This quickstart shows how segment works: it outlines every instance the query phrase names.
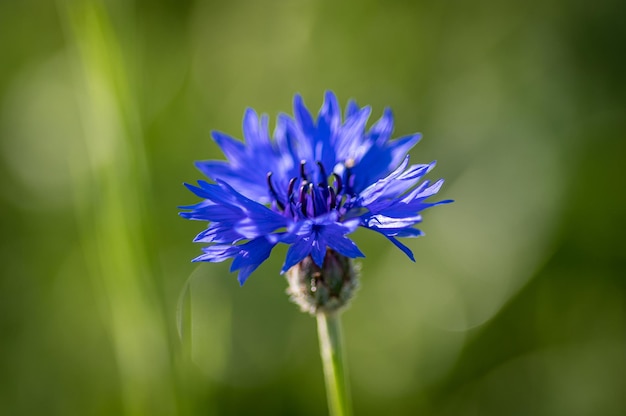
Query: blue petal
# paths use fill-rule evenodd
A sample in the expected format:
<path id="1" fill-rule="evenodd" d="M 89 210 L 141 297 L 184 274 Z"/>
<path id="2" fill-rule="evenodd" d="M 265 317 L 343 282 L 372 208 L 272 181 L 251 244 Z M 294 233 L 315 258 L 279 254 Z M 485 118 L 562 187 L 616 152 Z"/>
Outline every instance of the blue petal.
<path id="1" fill-rule="evenodd" d="M 205 247 L 202 249 L 205 254 L 199 256 L 192 260 L 194 262 L 221 262 L 236 255 L 239 251 L 238 246 L 228 245 L 214 245 L 209 247 Z"/>
<path id="2" fill-rule="evenodd" d="M 324 260 L 326 253 L 326 242 L 322 236 L 319 235 L 313 240 L 312 245 L 311 256 L 318 267 L 322 268 Z"/>
<path id="3" fill-rule="evenodd" d="M 407 255 L 411 260 L 411 261 L 415 262 L 415 259 L 413 254 L 411 250 L 405 245 L 400 242 L 395 238 L 390 236 L 386 236 L 389 240 Z"/>
<path id="4" fill-rule="evenodd" d="M 294 139 L 292 132 L 296 129 L 294 121 L 286 114 L 282 113 L 278 115 L 274 132 L 274 137 L 277 149 L 282 158 L 290 159 L 295 162 L 297 157 L 295 147 Z M 295 167 L 296 164 L 294 163 L 292 167 Z"/>
<path id="5" fill-rule="evenodd" d="M 360 108 L 355 101 L 351 99 L 348 103 L 346 109 L 345 115 L 345 119 L 347 119 L 351 117 L 355 114 L 360 110 Z"/>
<path id="6" fill-rule="evenodd" d="M 357 218 L 342 222 L 340 225 L 345 230 L 343 234 L 347 234 L 355 231 L 361 223 L 361 219 L 360 218 Z"/>
<path id="7" fill-rule="evenodd" d="M 400 229 L 396 231 L 395 235 L 393 234 L 387 234 L 388 236 L 392 236 L 406 238 L 418 238 L 416 237 L 424 236 L 424 234 L 421 230 L 414 228 L 403 228 L 405 229 Z"/>
<path id="8" fill-rule="evenodd" d="M 409 227 L 401 228 L 383 228 L 371 227 L 369 228 L 380 233 L 388 237 L 416 238 L 425 235 L 422 231 L 418 229 Z"/>
<path id="9" fill-rule="evenodd" d="M 255 220 L 251 218 L 246 218 L 236 223 L 234 227 L 235 231 L 247 239 L 251 239 L 268 234 L 276 230 L 285 226 L 286 222 L 285 218 L 281 216 L 280 221 L 275 221 L 271 219 L 260 221 L 262 220 Z"/>
<path id="10" fill-rule="evenodd" d="M 330 225 L 323 227 L 320 233 L 324 238 L 324 239 L 331 248 L 343 255 L 351 258 L 364 257 L 364 255 L 358 248 L 349 238 L 345 237 L 346 232 L 346 228 L 338 224 L 336 225 Z"/>
<path id="11" fill-rule="evenodd" d="M 260 237 L 238 246 L 239 252 L 233 261 L 230 270 L 233 271 L 246 267 L 254 266 L 255 269 L 257 267 L 268 258 L 275 244 L 271 243 L 264 237 Z"/>
<path id="12" fill-rule="evenodd" d="M 241 164 L 245 162 L 245 147 L 243 143 L 225 134 L 218 131 L 213 131 L 211 134 L 214 140 L 219 146 L 222 150 L 224 154 L 230 162 L 236 165 Z"/>
<path id="13" fill-rule="evenodd" d="M 396 166 L 412 147 L 420 141 L 422 137 L 421 133 L 416 133 L 409 136 L 402 137 L 394 140 L 387 143 L 385 149 L 391 156 L 393 166 Z"/>
<path id="14" fill-rule="evenodd" d="M 440 179 L 432 185 L 428 186 L 429 182 L 427 180 L 424 185 L 417 188 L 408 194 L 403 199 L 403 201 L 409 202 L 413 200 L 418 199 L 422 200 L 427 198 L 437 193 L 440 189 L 444 182 L 444 180 Z"/>
<path id="15" fill-rule="evenodd" d="M 285 119 L 285 134 L 287 146 L 290 150 L 290 155 L 294 161 L 294 166 L 299 166 L 301 159 L 308 163 L 314 163 L 314 156 L 313 139 L 316 131 L 311 127 L 306 130 L 299 123 L 289 119 Z"/>
<path id="16" fill-rule="evenodd" d="M 269 193 L 265 179 L 265 174 L 252 174 L 242 175 L 241 171 L 233 169 L 226 165 L 226 162 L 216 161 L 212 162 L 197 162 L 196 166 L 203 174 L 215 181 L 220 180 L 228 183 L 241 194 L 260 202 L 266 203 L 270 201 Z"/>
<path id="17" fill-rule="evenodd" d="M 371 113 L 371 107 L 366 106 L 350 117 L 346 119 L 336 140 L 335 147 L 336 155 L 337 160 L 342 162 L 351 159 L 356 160 L 360 159 L 365 152 L 370 148 L 372 143 L 368 143 L 363 136 L 367 121 Z"/>
<path id="18" fill-rule="evenodd" d="M 336 97 L 332 91 L 327 91 L 325 95 L 325 99 L 318 116 L 318 129 L 322 130 L 323 129 L 328 131 L 329 133 L 338 128 L 341 122 L 341 110 Z"/>
<path id="19" fill-rule="evenodd" d="M 223 226 L 219 223 L 211 223 L 209 227 L 205 230 L 200 233 L 194 238 L 193 242 L 214 243 L 233 243 L 238 241 L 242 239 L 243 237 L 229 226 Z"/>
<path id="20" fill-rule="evenodd" d="M 296 235 L 301 237 L 311 235 L 313 231 L 313 224 L 316 224 L 317 219 L 312 220 L 308 220 L 300 221 L 291 227 L 290 231 Z"/>
<path id="21" fill-rule="evenodd" d="M 263 117 L 262 123 L 259 123 L 259 118 L 256 112 L 249 107 L 244 114 L 243 125 L 243 131 L 245 140 L 249 147 L 257 149 L 262 148 L 266 148 L 271 144 L 269 138 L 267 127 L 268 122 L 267 117 Z"/>
<path id="22" fill-rule="evenodd" d="M 370 129 L 369 134 L 374 141 L 381 145 L 387 142 L 391 136 L 393 132 L 394 124 L 393 114 L 390 108 L 385 108 L 383 115 Z"/>
<path id="23" fill-rule="evenodd" d="M 365 257 L 356 244 L 350 239 L 344 236 L 340 236 L 328 241 L 328 245 L 333 249 L 339 253 L 345 256 L 350 258 Z"/>
<path id="24" fill-rule="evenodd" d="M 367 217 L 362 220 L 367 228 L 378 229 L 394 229 L 410 227 L 422 221 L 422 217 L 418 213 L 411 216 L 403 216 L 399 218 L 388 217 L 384 215 L 380 214 L 376 214 Z"/>
<path id="25" fill-rule="evenodd" d="M 315 128 L 313 120 L 308 110 L 304 104 L 302 97 L 297 93 L 294 98 L 294 115 L 295 119 L 299 125 L 305 135 L 309 137 L 313 137 Z"/>
<path id="26" fill-rule="evenodd" d="M 276 244 L 270 243 L 265 237 L 259 237 L 239 246 L 238 245 L 239 251 L 231 266 L 231 271 L 235 271 L 244 266 L 247 266 L 255 264 L 259 264 L 265 260 L 275 245 Z"/>
<path id="27" fill-rule="evenodd" d="M 372 146 L 359 162 L 354 168 L 354 172 L 356 180 L 354 187 L 355 192 L 360 192 L 379 179 L 385 176 L 393 169 L 399 165 L 402 159 L 406 157 L 408 150 L 416 144 L 422 138 L 419 133 L 414 135 L 405 137 L 388 142 L 384 148 L 377 146 Z"/>
<path id="28" fill-rule="evenodd" d="M 251 265 L 249 266 L 243 267 L 239 269 L 238 278 L 237 278 L 240 285 L 241 287 L 246 282 L 248 278 L 251 274 L 253 272 L 257 269 L 259 265 Z"/>
<path id="29" fill-rule="evenodd" d="M 445 200 L 432 203 L 427 203 L 417 200 L 410 203 L 397 203 L 392 206 L 380 211 L 380 213 L 386 216 L 396 218 L 401 218 L 409 216 L 434 206 L 445 204 L 453 202 L 452 200 Z"/>
<path id="30" fill-rule="evenodd" d="M 192 210 L 201 208 L 213 204 L 213 202 L 206 200 L 204 200 L 200 202 L 195 204 L 182 206 L 178 206 L 179 209 Z"/>
<path id="31" fill-rule="evenodd" d="M 198 170 L 199 170 L 206 176 L 214 180 L 220 177 L 233 177 L 241 175 L 235 172 L 229 162 L 225 161 L 216 161 L 212 160 L 210 161 L 196 161 L 194 164 Z"/>
<path id="32" fill-rule="evenodd" d="M 197 219 L 215 222 L 227 222 L 234 223 L 244 218 L 244 213 L 238 208 L 233 206 L 215 205 L 210 205 L 193 211 L 189 213 L 181 213 L 182 216 L 189 219 Z"/>
<path id="33" fill-rule="evenodd" d="M 184 186 L 191 191 L 197 196 L 201 198 L 210 199 L 210 194 L 207 190 L 197 186 L 186 183 L 184 183 Z"/>
<path id="34" fill-rule="evenodd" d="M 377 200 L 385 197 L 389 186 L 402 172 L 408 164 L 409 160 L 409 156 L 407 155 L 402 163 L 392 172 L 384 178 L 381 179 L 369 186 L 360 193 L 358 200 L 362 206 L 368 206 Z"/>
<path id="35" fill-rule="evenodd" d="M 412 165 L 405 171 L 385 184 L 382 196 L 385 198 L 394 199 L 399 197 L 407 191 L 415 186 L 429 170 L 431 170 L 434 165 L 434 161 L 433 164 Z"/>
<path id="36" fill-rule="evenodd" d="M 273 211 L 264 205 L 248 198 L 238 192 L 225 182 L 218 180 L 218 184 L 225 192 L 228 196 L 232 197 L 234 204 L 244 210 L 249 217 L 260 222 L 266 221 L 270 221 L 284 225 L 287 225 L 287 219 L 280 214 Z"/>
<path id="37" fill-rule="evenodd" d="M 311 236 L 301 238 L 294 243 L 289 249 L 287 253 L 285 261 L 280 274 L 283 274 L 287 271 L 292 267 L 300 262 L 307 256 L 311 253 L 312 247 Z"/>

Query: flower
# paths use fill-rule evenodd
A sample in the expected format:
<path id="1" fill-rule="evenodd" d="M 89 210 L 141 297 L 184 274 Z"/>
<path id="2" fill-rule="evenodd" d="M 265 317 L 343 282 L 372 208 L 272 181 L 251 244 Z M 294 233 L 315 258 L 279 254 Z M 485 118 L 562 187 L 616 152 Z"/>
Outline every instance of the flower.
<path id="1" fill-rule="evenodd" d="M 412 251 L 399 241 L 398 237 L 419 237 L 423 232 L 413 227 L 422 221 L 420 212 L 427 208 L 452 201 L 426 202 L 442 187 L 443 179 L 432 183 L 421 178 L 434 167 L 435 163 L 409 165 L 408 150 L 420 140 L 421 134 L 416 134 L 392 140 L 393 118 L 391 111 L 387 108 L 380 119 L 366 131 L 366 124 L 371 112 L 370 107 L 360 107 L 353 101 L 349 101 L 343 118 L 335 94 L 328 91 L 316 121 L 311 115 L 299 94 L 294 97 L 294 116 L 279 115 L 273 137 L 269 135 L 267 115 L 259 117 L 253 109 L 246 110 L 243 121 L 244 143 L 220 132 L 213 132 L 212 137 L 222 150 L 227 161 L 198 161 L 195 166 L 213 182 L 199 180 L 197 186 L 184 184 L 203 201 L 194 205 L 180 207 L 188 211 L 179 213 L 184 218 L 209 222 L 208 228 L 199 234 L 193 241 L 209 244 L 194 261 L 219 262 L 232 258 L 231 271 L 239 271 L 238 279 L 241 285 L 268 256 L 277 243 L 289 245 L 281 274 L 310 256 L 316 265 L 322 268 L 328 249 L 348 258 L 365 257 L 357 246 L 347 235 L 361 226 L 382 234 L 414 261 Z"/>

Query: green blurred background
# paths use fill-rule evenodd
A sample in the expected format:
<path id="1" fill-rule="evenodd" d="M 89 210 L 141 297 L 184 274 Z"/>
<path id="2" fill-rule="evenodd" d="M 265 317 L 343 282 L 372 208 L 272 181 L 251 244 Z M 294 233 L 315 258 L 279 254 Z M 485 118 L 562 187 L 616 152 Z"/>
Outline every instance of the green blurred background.
<path id="1" fill-rule="evenodd" d="M 356 415 L 626 415 L 626 248 L 626 81 L 626 3 L 622 1 L 336 1 L 90 1 L 2 0 L 0 8 L 0 415 L 319 415 L 327 412 L 314 320 L 300 313 L 284 293 L 286 282 L 278 273 L 286 249 L 278 248 L 242 289 L 225 264 L 191 264 L 201 248 L 190 241 L 204 225 L 179 219 L 176 206 L 197 201 L 181 184 L 201 178 L 192 161 L 223 157 L 208 135 L 213 128 L 240 137 L 242 113 L 248 105 L 271 116 L 290 111 L 293 93 L 300 92 L 315 113 L 327 88 L 335 91 L 343 104 L 350 98 L 372 105 L 376 117 L 389 105 L 396 115 L 396 137 L 421 130 L 425 139 L 411 152 L 414 162 L 440 161 L 430 179 L 447 178 L 441 197 L 457 202 L 425 213 L 425 238 L 408 241 L 418 260 L 414 265 L 383 239 L 364 231 L 353 236 L 368 257 L 362 261 L 362 290 L 343 318 Z M 190 290 L 183 298 L 183 342 L 176 331 L 177 303 L 186 281 Z"/>

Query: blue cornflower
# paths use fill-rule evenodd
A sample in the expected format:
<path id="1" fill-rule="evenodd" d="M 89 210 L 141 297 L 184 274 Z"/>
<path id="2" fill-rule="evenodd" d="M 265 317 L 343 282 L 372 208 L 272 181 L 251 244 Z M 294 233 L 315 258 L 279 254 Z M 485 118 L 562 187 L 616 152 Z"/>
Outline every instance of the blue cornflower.
<path id="1" fill-rule="evenodd" d="M 185 184 L 203 202 L 181 208 L 189 210 L 180 214 L 184 218 L 209 222 L 208 228 L 197 236 L 194 241 L 211 244 L 194 261 L 220 262 L 232 258 L 231 271 L 239 270 L 238 279 L 241 285 L 257 267 L 268 258 L 273 247 L 280 242 L 289 247 L 281 274 L 310 256 L 320 269 L 329 250 L 349 258 L 365 257 L 348 235 L 360 226 L 382 234 L 414 261 L 412 251 L 399 241 L 397 237 L 419 237 L 423 232 L 413 227 L 422 220 L 420 213 L 423 209 L 452 201 L 425 202 L 442 187 L 443 180 L 432 183 L 421 178 L 434 167 L 436 163 L 409 165 L 408 150 L 420 140 L 420 133 L 390 141 L 393 128 L 393 115 L 387 108 L 382 117 L 366 132 L 366 124 L 371 112 L 371 107 L 360 107 L 353 101 L 349 102 L 343 118 L 335 94 L 326 92 L 324 103 L 315 121 L 298 94 L 294 97 L 294 116 L 279 115 L 273 137 L 269 136 L 268 117 L 249 109 L 245 112 L 243 123 L 244 143 L 218 131 L 211 134 L 226 156 L 227 161 L 200 161 L 195 166 L 213 182 L 198 181 L 198 186 Z"/>

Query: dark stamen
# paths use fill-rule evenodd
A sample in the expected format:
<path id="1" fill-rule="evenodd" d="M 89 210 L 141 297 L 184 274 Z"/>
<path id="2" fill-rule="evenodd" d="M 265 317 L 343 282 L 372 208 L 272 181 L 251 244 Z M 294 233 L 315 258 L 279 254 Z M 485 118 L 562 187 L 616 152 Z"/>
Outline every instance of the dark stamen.
<path id="1" fill-rule="evenodd" d="M 329 192 L 329 196 L 330 200 L 329 203 L 329 207 L 331 210 L 336 208 L 336 196 L 334 188 L 333 188 L 329 186 L 327 188 Z"/>
<path id="2" fill-rule="evenodd" d="M 347 192 L 353 194 L 353 188 L 356 180 L 356 176 L 353 175 L 352 172 L 348 171 L 349 176 L 347 178 L 348 183 L 347 184 Z"/>
<path id="3" fill-rule="evenodd" d="M 341 193 L 342 189 L 342 182 L 341 177 L 336 173 L 331 174 L 334 176 L 336 183 L 336 188 L 335 190 L 337 195 Z"/>
<path id="4" fill-rule="evenodd" d="M 299 202 L 301 205 L 301 210 L 304 216 L 307 216 L 306 192 L 307 190 L 305 185 L 304 185 L 300 187 L 299 196 Z"/>
<path id="5" fill-rule="evenodd" d="M 346 185 L 346 194 L 347 194 L 351 193 L 353 185 L 354 185 L 354 175 L 353 177 L 352 172 L 351 165 L 350 167 L 346 167 L 345 173 Z"/>
<path id="6" fill-rule="evenodd" d="M 275 200 L 278 207 L 281 211 L 284 211 L 285 207 L 283 203 L 280 201 L 277 193 L 272 183 L 271 178 L 273 174 L 272 172 L 268 172 L 266 176 L 268 187 L 272 195 Z"/>
<path id="7" fill-rule="evenodd" d="M 291 179 L 289 183 L 287 193 L 289 200 L 290 201 L 294 200 L 292 195 L 297 179 L 295 177 Z"/>
<path id="8" fill-rule="evenodd" d="M 270 170 L 270 172 L 267 172 L 266 177 L 267 184 L 270 191 L 274 196 L 276 193 L 271 181 L 271 178 L 273 174 Z"/>
<path id="9" fill-rule="evenodd" d="M 305 169 L 306 160 L 301 160 L 300 167 L 300 175 L 301 177 L 304 181 L 308 181 L 308 178 L 306 174 Z"/>
<path id="10" fill-rule="evenodd" d="M 322 179 L 322 181 L 318 184 L 321 186 L 325 187 L 327 184 L 327 175 L 324 167 L 320 160 L 315 163 L 317 163 Z"/>
<path id="11" fill-rule="evenodd" d="M 319 213 L 315 212 L 317 211 L 315 205 L 316 198 L 315 197 L 315 190 L 312 188 L 314 187 L 313 183 L 309 183 L 307 187 L 307 193 L 310 194 L 312 208 L 313 212 L 313 216 L 315 216 Z"/>

